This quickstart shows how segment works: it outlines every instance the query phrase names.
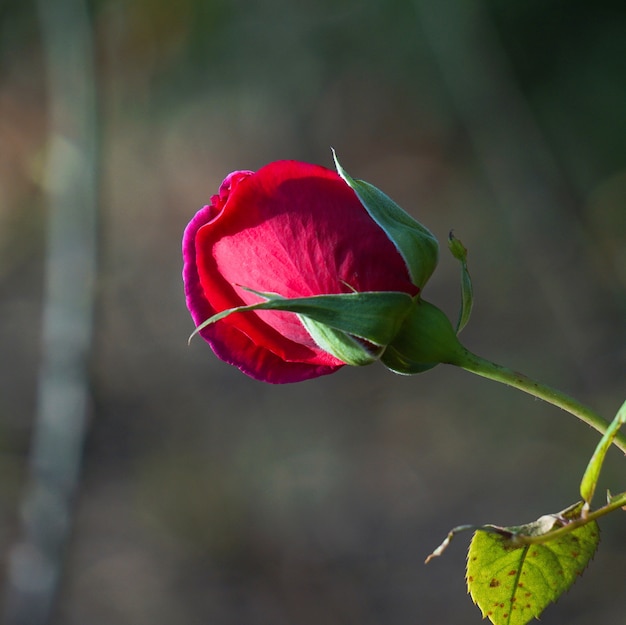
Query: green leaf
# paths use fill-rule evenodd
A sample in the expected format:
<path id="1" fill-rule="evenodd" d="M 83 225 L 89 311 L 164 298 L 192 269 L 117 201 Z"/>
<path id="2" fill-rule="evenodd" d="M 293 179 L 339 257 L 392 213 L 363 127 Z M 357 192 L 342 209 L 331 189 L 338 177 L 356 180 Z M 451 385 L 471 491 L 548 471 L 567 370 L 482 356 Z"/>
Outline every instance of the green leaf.
<path id="1" fill-rule="evenodd" d="M 580 488 L 580 492 L 585 504 L 584 511 L 587 511 L 592 500 L 600 473 L 607 451 L 612 444 L 620 428 L 626 421 L 626 402 L 624 402 L 598 444 L 592 456 L 581 481 Z"/>
<path id="2" fill-rule="evenodd" d="M 448 245 L 451 252 L 456 259 L 460 261 L 461 265 L 461 287 L 462 303 L 456 327 L 456 332 L 458 335 L 468 322 L 470 318 L 473 305 L 473 290 L 472 283 L 467 264 L 467 251 L 460 240 L 454 237 L 453 233 L 449 232 Z"/>
<path id="3" fill-rule="evenodd" d="M 344 170 L 337 158 L 336 154 L 333 149 L 333 156 L 337 171 L 341 177 L 353 190 L 374 221 L 382 228 L 388 237 L 394 244 L 405 261 L 413 283 L 422 289 L 432 274 L 437 264 L 438 256 L 438 241 L 428 229 L 418 222 L 383 192 L 369 183 L 361 180 L 355 180 Z"/>
<path id="4" fill-rule="evenodd" d="M 467 574 L 468 589 L 472 598 L 481 610 L 483 617 L 488 617 L 494 625 L 524 625 L 541 614 L 546 607 L 560 597 L 582 573 L 597 549 L 599 538 L 599 528 L 594 520 L 581 525 L 576 523 L 572 531 L 563 531 L 570 522 L 581 519 L 582 502 L 571 508 L 557 515 L 547 515 L 532 523 L 521 526 L 496 530 L 492 526 L 474 534 L 468 553 Z M 552 538 L 551 533 L 556 530 L 556 535 Z"/>

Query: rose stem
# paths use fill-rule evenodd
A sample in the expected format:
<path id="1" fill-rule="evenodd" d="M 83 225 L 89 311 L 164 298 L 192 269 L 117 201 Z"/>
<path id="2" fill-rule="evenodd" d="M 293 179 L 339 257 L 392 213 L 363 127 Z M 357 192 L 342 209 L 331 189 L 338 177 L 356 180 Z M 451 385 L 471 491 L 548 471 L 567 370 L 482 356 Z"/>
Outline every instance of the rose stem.
<path id="1" fill-rule="evenodd" d="M 492 362 L 465 350 L 464 357 L 457 362 L 453 363 L 468 371 L 489 379 L 511 386 L 556 406 L 570 413 L 602 434 L 606 432 L 609 424 L 600 416 L 583 404 L 564 393 L 535 380 L 523 374 Z M 614 441 L 615 445 L 626 454 L 626 436 L 618 433 Z"/>

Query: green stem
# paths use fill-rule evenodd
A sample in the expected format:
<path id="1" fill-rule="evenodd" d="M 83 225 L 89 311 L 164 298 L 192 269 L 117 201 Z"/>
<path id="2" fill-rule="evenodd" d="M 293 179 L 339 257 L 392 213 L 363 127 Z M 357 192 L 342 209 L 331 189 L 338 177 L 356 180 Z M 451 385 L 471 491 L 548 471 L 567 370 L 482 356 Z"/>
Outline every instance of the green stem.
<path id="1" fill-rule="evenodd" d="M 570 413 L 604 435 L 610 425 L 600 416 L 586 406 L 569 396 L 544 384 L 530 378 L 523 374 L 492 362 L 463 349 L 463 355 L 451 363 L 471 372 L 486 378 L 511 386 L 554 405 Z M 619 434 L 615 437 L 614 444 L 626 454 L 626 436 Z"/>
<path id="2" fill-rule="evenodd" d="M 574 519 L 565 525 L 549 532 L 536 536 L 517 535 L 514 539 L 521 544 L 541 544 L 558 538 L 586 524 L 610 513 L 626 506 L 626 492 L 613 498 L 612 501 L 601 508 L 590 512 L 584 516 Z"/>

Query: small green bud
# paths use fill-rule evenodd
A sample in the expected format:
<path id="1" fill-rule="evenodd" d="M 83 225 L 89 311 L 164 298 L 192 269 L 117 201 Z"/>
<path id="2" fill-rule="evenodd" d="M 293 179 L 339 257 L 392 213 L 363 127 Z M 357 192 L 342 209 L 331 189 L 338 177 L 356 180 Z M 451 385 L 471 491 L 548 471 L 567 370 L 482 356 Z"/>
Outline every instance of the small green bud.
<path id="1" fill-rule="evenodd" d="M 473 290 L 472 283 L 467 264 L 467 250 L 459 239 L 457 239 L 451 230 L 449 234 L 448 243 L 449 248 L 452 254 L 461 264 L 461 291 L 462 301 L 456 328 L 456 332 L 458 335 L 468 322 L 471 315 L 473 304 Z"/>

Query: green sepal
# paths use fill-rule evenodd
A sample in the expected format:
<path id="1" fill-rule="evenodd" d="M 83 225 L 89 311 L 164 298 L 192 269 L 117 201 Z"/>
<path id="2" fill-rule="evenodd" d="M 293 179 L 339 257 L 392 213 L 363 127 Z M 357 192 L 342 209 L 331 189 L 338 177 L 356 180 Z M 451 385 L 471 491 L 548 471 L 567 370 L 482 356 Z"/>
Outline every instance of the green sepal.
<path id="1" fill-rule="evenodd" d="M 365 366 L 377 361 L 385 348 L 381 346 L 377 346 L 372 343 L 365 344 L 352 335 L 316 321 L 304 315 L 298 315 L 302 323 L 317 345 L 340 360 L 351 366 Z"/>
<path id="2" fill-rule="evenodd" d="M 386 349 L 381 358 L 381 362 L 388 368 L 397 373 L 408 375 L 420 373 L 428 370 L 441 363 L 448 363 L 455 364 L 463 360 L 465 350 L 459 342 L 455 332 L 449 320 L 443 312 L 435 306 L 423 300 L 419 299 L 407 317 L 401 329 Z"/>
<path id="3" fill-rule="evenodd" d="M 413 298 L 405 292 L 368 292 L 324 295 L 290 299 L 271 293 L 258 292 L 251 289 L 245 289 L 267 300 L 255 304 L 228 309 L 214 315 L 198 326 L 189 339 L 209 325 L 223 319 L 231 314 L 257 310 L 277 310 L 295 313 L 308 320 L 305 325 L 315 340 L 320 340 L 320 346 L 348 364 L 361 365 L 375 361 L 382 350 L 377 350 L 374 346 L 384 347 L 395 337 L 414 304 Z M 373 345 L 364 345 L 353 337 L 365 340 Z"/>
<path id="4" fill-rule="evenodd" d="M 458 335 L 468 322 L 470 318 L 473 305 L 473 290 L 472 283 L 467 264 L 467 250 L 459 239 L 455 238 L 451 230 L 448 239 L 448 246 L 452 254 L 461 264 L 461 291 L 462 301 L 456 328 L 456 332 Z"/>
<path id="5" fill-rule="evenodd" d="M 438 258 L 438 241 L 429 230 L 418 222 L 383 192 L 367 182 L 351 178 L 338 161 L 336 154 L 333 149 L 333 156 L 337 171 L 341 177 L 355 192 L 361 202 L 375 222 L 379 225 L 394 244 L 406 263 L 413 284 L 422 289 L 432 274 L 437 264 Z"/>

